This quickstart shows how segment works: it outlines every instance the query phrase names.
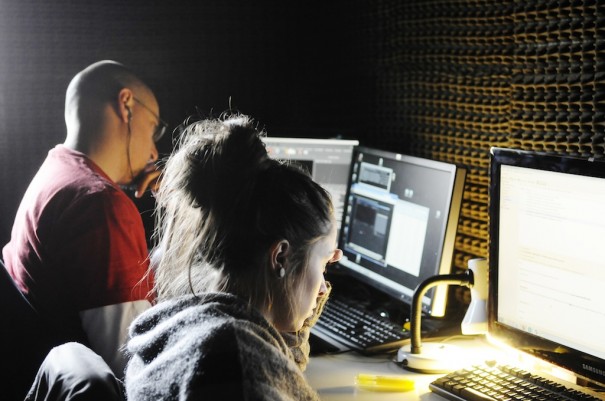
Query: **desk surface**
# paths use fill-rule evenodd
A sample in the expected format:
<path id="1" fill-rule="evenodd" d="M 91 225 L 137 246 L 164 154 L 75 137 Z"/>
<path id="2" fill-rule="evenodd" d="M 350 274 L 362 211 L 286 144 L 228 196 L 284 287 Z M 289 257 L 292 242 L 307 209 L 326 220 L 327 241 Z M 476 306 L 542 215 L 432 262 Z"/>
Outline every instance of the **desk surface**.
<path id="1" fill-rule="evenodd" d="M 334 355 L 327 355 L 316 357 L 312 357 L 306 371 L 307 378 L 312 387 L 316 389 L 322 401 L 353 400 L 397 400 L 401 401 L 410 400 L 434 400 L 444 401 L 442 398 L 430 392 L 427 385 L 439 375 L 422 375 L 406 371 L 389 360 L 383 355 L 379 357 L 367 357 L 352 353 L 345 353 Z M 356 388 L 355 376 L 360 373 L 380 374 L 389 375 L 401 375 L 415 379 L 415 389 L 404 392 L 375 392 Z"/>
<path id="2" fill-rule="evenodd" d="M 437 401 L 443 401 L 443 398 L 431 392 L 428 387 L 429 383 L 443 375 L 429 375 L 416 373 L 405 370 L 392 361 L 388 355 L 370 356 L 365 356 L 352 352 L 338 354 L 315 356 L 311 358 L 305 374 L 310 385 L 316 390 L 323 401 L 352 400 L 365 400 L 380 401 L 395 400 L 404 401 L 408 400 Z M 384 375 L 398 375 L 415 380 L 415 389 L 403 392 L 375 392 L 357 388 L 355 384 L 355 376 L 360 373 L 364 373 Z M 484 343 L 478 340 L 468 340 L 464 343 L 465 347 L 471 346 L 475 350 L 485 347 Z M 460 362 L 465 365 L 469 365 L 478 360 L 471 355 L 476 355 L 480 354 L 482 359 L 486 357 L 485 353 L 471 352 L 466 360 Z"/>

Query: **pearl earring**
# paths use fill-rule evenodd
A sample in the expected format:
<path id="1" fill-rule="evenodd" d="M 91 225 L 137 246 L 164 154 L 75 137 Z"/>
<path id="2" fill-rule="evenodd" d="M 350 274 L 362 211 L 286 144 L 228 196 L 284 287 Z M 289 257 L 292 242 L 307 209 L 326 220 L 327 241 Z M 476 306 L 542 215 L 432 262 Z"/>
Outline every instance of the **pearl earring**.
<path id="1" fill-rule="evenodd" d="M 280 278 L 283 278 L 285 275 L 285 269 L 282 267 L 281 267 L 278 273 Z"/>

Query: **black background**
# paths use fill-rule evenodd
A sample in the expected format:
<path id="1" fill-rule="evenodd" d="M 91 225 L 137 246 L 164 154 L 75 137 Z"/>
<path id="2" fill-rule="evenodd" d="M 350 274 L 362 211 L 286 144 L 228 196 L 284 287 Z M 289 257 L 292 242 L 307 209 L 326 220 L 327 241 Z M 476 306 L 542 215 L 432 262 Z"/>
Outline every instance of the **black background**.
<path id="1" fill-rule="evenodd" d="M 158 97 L 162 117 L 173 129 L 191 115 L 216 116 L 229 108 L 251 115 L 273 136 L 344 137 L 360 137 L 363 114 L 356 111 L 365 97 L 360 95 L 363 81 L 356 72 L 353 53 L 357 52 L 350 17 L 352 8 L 342 8 L 343 1 L 280 2 L 264 1 L 248 2 L 231 0 L 209 1 L 68 1 L 0 0 L 0 183 L 2 190 L 0 201 L 0 245 L 8 241 L 14 215 L 26 187 L 50 148 L 64 140 L 65 128 L 63 113 L 65 90 L 72 77 L 85 66 L 102 59 L 113 59 L 133 68 L 152 88 Z M 163 154 L 171 149 L 171 139 L 163 139 L 159 147 Z M 138 203 L 144 211 L 153 202 L 144 201 Z"/>

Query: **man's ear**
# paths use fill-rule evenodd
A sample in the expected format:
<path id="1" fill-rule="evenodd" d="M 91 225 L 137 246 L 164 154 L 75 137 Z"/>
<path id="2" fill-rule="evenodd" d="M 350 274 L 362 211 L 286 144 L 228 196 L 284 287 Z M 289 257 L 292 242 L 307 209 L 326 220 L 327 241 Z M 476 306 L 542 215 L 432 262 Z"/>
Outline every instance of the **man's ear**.
<path id="1" fill-rule="evenodd" d="M 289 255 L 290 250 L 290 246 L 288 240 L 283 239 L 273 243 L 270 248 L 270 262 L 272 270 L 274 271 L 276 275 L 280 276 L 280 270 L 286 268 L 287 263 L 287 259 Z"/>
<path id="2" fill-rule="evenodd" d="M 129 123 L 132 116 L 132 108 L 134 104 L 134 93 L 128 88 L 122 88 L 118 94 L 118 114 L 120 119 L 125 123 Z"/>

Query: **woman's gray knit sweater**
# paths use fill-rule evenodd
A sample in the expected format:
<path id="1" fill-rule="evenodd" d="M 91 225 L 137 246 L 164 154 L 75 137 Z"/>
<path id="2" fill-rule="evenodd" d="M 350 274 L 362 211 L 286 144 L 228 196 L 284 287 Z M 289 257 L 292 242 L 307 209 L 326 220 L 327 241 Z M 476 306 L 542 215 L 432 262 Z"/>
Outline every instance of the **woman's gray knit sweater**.
<path id="1" fill-rule="evenodd" d="M 319 400 L 317 394 L 306 382 L 301 369 L 295 358 L 300 361 L 300 350 L 295 350 L 294 354 L 283 336 L 258 313 L 250 309 L 243 301 L 229 294 L 211 293 L 196 297 L 188 296 L 162 302 L 140 315 L 130 327 L 130 339 L 126 347 L 131 357 L 126 372 L 125 382 L 128 401 L 155 400 Z M 308 350 L 307 337 L 302 339 Z M 306 363 L 305 354 L 301 363 Z"/>

